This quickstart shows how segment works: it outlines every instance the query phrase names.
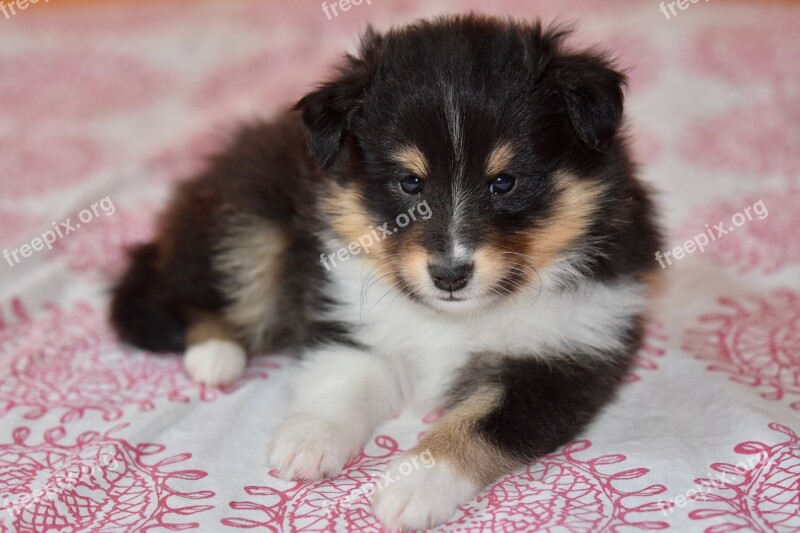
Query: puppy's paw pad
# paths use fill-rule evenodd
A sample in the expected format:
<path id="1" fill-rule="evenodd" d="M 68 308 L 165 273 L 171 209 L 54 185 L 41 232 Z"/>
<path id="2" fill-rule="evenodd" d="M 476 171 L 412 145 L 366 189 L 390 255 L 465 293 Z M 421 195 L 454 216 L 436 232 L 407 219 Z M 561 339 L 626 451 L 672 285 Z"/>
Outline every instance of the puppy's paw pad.
<path id="1" fill-rule="evenodd" d="M 294 415 L 288 418 L 280 425 L 273 438 L 268 449 L 269 459 L 273 467 L 288 479 L 299 479 L 314 481 L 338 474 L 344 467 L 360 450 L 363 443 L 344 427 L 340 424 L 314 415 Z"/>
<path id="2" fill-rule="evenodd" d="M 191 346 L 185 353 L 184 362 L 184 369 L 195 382 L 212 386 L 216 386 L 230 384 L 244 375 L 247 364 L 247 354 L 239 344 L 230 341 L 220 340 L 210 340 L 199 344 Z"/>
<path id="3" fill-rule="evenodd" d="M 477 494 L 477 487 L 471 482 L 460 475 L 444 462 L 438 462 L 432 465 L 414 461 L 415 456 L 404 456 L 394 461 L 379 482 L 373 500 L 373 510 L 376 516 L 385 526 L 393 531 L 417 530 L 431 528 L 444 522 L 454 514 L 458 506 L 467 502 Z"/>

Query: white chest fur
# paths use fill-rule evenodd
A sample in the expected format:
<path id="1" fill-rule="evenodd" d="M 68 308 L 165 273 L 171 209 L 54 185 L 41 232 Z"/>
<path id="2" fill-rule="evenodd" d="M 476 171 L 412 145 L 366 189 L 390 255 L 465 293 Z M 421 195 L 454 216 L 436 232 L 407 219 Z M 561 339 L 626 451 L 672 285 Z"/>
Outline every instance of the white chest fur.
<path id="1" fill-rule="evenodd" d="M 555 290 L 555 270 L 542 273 L 542 286 L 532 286 L 482 311 L 471 314 L 450 314 L 428 308 L 411 300 L 384 281 L 374 283 L 364 292 L 365 275 L 371 265 L 355 257 L 331 270 L 331 294 L 339 303 L 330 316 L 353 325 L 355 339 L 369 347 L 376 356 L 387 358 L 395 369 L 402 387 L 412 402 L 426 405 L 439 399 L 456 373 L 474 353 L 487 352 L 520 357 L 598 356 L 621 347 L 620 334 L 630 323 L 630 318 L 642 312 L 645 302 L 643 285 L 633 282 L 602 283 L 587 280 L 576 290 Z"/>

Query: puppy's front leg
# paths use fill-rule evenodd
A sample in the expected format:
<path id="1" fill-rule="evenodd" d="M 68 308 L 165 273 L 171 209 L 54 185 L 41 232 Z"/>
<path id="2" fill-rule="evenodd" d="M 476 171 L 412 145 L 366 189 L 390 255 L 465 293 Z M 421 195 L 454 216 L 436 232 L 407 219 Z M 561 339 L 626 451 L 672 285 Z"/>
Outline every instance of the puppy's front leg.
<path id="1" fill-rule="evenodd" d="M 399 387 L 385 361 L 355 348 L 336 346 L 317 350 L 303 361 L 302 370 L 294 384 L 294 398 L 289 414 L 279 427 L 272 440 L 268 452 L 271 464 L 287 478 L 315 480 L 338 473 L 361 449 L 380 421 L 399 409 L 401 400 Z"/>
<path id="2" fill-rule="evenodd" d="M 501 356 L 483 355 L 463 371 L 452 392 L 452 408 L 420 442 L 417 447 L 394 462 L 378 485 L 373 504 L 376 516 L 391 529 L 419 529 L 431 527 L 448 519 L 458 506 L 472 499 L 481 490 L 507 474 L 573 439 L 609 399 L 626 374 L 627 364 L 576 355 L 568 359 L 556 357 L 548 361 L 514 359 Z M 420 456 L 428 458 L 422 467 L 413 468 L 421 462 L 413 459 Z"/>

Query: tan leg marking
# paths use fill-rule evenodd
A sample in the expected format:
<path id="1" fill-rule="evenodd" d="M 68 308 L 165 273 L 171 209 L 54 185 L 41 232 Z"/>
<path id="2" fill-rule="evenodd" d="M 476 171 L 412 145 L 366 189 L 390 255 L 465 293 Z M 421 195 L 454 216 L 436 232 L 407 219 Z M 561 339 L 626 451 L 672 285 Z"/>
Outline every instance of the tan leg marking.
<path id="1" fill-rule="evenodd" d="M 261 351 L 267 346 L 270 331 L 278 321 L 278 302 L 281 289 L 282 262 L 288 243 L 284 231 L 264 220 L 253 219 L 232 222 L 228 235 L 221 241 L 214 259 L 214 267 L 222 277 L 221 287 L 230 303 L 224 311 L 225 319 L 232 327 L 238 339 L 253 353 Z"/>
<path id="2" fill-rule="evenodd" d="M 187 347 L 201 344 L 211 340 L 223 340 L 239 343 L 234 334 L 234 329 L 225 319 L 210 314 L 202 313 L 204 314 L 197 313 L 193 318 L 192 323 L 187 330 L 186 337 L 186 343 Z"/>
<path id="3" fill-rule="evenodd" d="M 451 464 L 458 473 L 479 486 L 485 486 L 493 482 L 500 476 L 515 469 L 520 463 L 497 448 L 480 435 L 476 425 L 502 401 L 502 392 L 499 388 L 486 386 L 478 390 L 457 404 L 455 408 L 446 414 L 440 421 L 420 442 L 410 454 L 415 455 L 430 451 L 436 461 L 444 460 Z"/>

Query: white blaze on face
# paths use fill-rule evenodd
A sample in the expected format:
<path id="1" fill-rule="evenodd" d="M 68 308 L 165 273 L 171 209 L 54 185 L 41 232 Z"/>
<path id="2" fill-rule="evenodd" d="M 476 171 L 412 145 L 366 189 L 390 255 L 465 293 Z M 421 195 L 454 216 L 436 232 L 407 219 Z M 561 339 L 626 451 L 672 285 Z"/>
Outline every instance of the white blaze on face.
<path id="1" fill-rule="evenodd" d="M 448 131 L 452 144 L 454 161 L 455 163 L 454 168 L 459 168 L 459 173 L 463 173 L 464 138 L 463 133 L 463 125 L 461 115 L 453 88 L 450 86 L 445 89 L 444 110 Z"/>
<path id="2" fill-rule="evenodd" d="M 452 259 L 458 262 L 471 262 L 473 258 L 472 254 L 467 246 L 457 240 L 452 240 L 453 243 L 451 249 L 451 255 Z"/>
<path id="3" fill-rule="evenodd" d="M 463 185 L 465 172 L 464 145 L 464 130 L 462 117 L 454 90 L 452 86 L 445 87 L 444 112 L 449 135 L 451 140 L 453 157 L 451 182 L 452 212 L 448 236 L 450 241 L 455 243 L 458 238 L 458 229 L 462 221 L 466 199 Z"/>

